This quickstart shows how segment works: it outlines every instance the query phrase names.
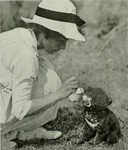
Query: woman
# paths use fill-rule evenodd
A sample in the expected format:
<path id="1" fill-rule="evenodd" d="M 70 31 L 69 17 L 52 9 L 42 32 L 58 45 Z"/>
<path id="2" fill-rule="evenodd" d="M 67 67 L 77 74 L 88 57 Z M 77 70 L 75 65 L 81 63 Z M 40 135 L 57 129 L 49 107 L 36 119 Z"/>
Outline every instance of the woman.
<path id="1" fill-rule="evenodd" d="M 56 118 L 57 111 L 60 107 L 63 100 L 75 92 L 78 87 L 78 83 L 74 77 L 68 79 L 62 84 L 59 78 L 49 61 L 44 57 L 40 56 L 38 49 L 45 49 L 49 54 L 53 54 L 61 49 L 65 49 L 66 43 L 68 39 L 72 39 L 81 41 L 85 41 L 84 37 L 78 32 L 77 26 L 82 26 L 85 22 L 79 18 L 76 14 L 76 10 L 73 4 L 68 0 L 54 0 L 50 1 L 44 0 L 38 6 L 33 19 L 22 18 L 22 20 L 30 25 L 32 27 L 27 29 L 23 28 L 17 28 L 0 34 L 0 48 L 2 56 L 1 77 L 0 86 L 1 84 L 1 102 L 2 110 L 1 123 L 2 133 L 3 139 L 9 141 L 17 137 L 22 140 L 33 138 L 35 137 L 49 139 L 55 139 L 61 136 L 63 134 L 59 131 L 48 131 L 43 128 L 39 128 L 43 125 L 52 120 Z"/>

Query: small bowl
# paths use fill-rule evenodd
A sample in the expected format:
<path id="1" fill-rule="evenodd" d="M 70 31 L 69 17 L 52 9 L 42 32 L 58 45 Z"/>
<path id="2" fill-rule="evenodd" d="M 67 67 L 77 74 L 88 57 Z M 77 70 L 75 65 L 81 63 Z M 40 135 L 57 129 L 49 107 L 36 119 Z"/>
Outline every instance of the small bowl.
<path id="1" fill-rule="evenodd" d="M 79 100 L 80 100 L 80 99 L 82 96 L 84 92 L 84 90 L 83 89 L 79 87 L 76 92 L 70 95 L 69 98 L 71 101 L 76 102 Z"/>

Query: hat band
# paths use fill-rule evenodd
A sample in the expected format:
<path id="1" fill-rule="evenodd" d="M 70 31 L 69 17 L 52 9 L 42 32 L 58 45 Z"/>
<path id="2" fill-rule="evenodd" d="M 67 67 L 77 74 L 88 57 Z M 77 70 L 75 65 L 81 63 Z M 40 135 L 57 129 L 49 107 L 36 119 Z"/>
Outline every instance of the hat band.
<path id="1" fill-rule="evenodd" d="M 72 23 L 76 23 L 76 25 L 80 27 L 84 25 L 86 22 L 83 20 L 78 16 L 74 14 L 68 13 L 58 12 L 50 10 L 45 9 L 43 8 L 37 7 L 36 13 L 34 13 L 38 16 L 43 17 L 45 18 L 54 20 L 59 21 Z"/>

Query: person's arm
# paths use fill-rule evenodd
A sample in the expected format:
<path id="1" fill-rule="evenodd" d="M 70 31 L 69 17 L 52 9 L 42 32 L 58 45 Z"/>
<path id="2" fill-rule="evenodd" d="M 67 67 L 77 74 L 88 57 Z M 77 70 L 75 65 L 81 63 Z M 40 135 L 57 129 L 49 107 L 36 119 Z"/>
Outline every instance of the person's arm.
<path id="1" fill-rule="evenodd" d="M 40 98 L 36 99 L 32 99 L 31 102 L 32 100 L 31 106 L 29 110 L 29 111 L 26 116 L 28 116 L 34 114 L 42 109 L 45 109 L 49 107 L 60 100 L 61 100 L 60 95 L 59 97 L 59 93 L 55 92 L 53 93 L 52 93 L 46 96 L 44 96 Z"/>
<path id="2" fill-rule="evenodd" d="M 38 67 L 36 64 L 35 60 L 34 60 L 30 58 L 28 59 L 24 59 L 18 62 L 17 63 L 14 70 L 13 78 L 12 97 L 12 114 L 17 118 L 21 120 L 27 115 L 28 116 L 33 114 L 41 110 L 46 108 L 60 100 L 67 97 L 71 94 L 77 89 L 78 85 L 78 84 L 75 78 L 74 77 L 69 79 L 64 82 L 60 88 L 60 89 L 55 92 L 41 98 L 37 99 L 31 99 L 31 94 L 32 90 L 33 82 L 36 78 L 36 76 L 38 72 Z"/>
<path id="3" fill-rule="evenodd" d="M 44 109 L 61 100 L 68 97 L 70 95 L 75 92 L 78 87 L 78 83 L 75 78 L 76 77 L 73 77 L 69 79 L 64 82 L 60 88 L 60 89 L 55 92 L 52 93 L 46 96 L 44 96 L 38 99 L 32 99 L 32 103 L 29 111 L 27 115 L 28 116 L 35 113 L 40 110 L 43 109 Z"/>
<path id="4" fill-rule="evenodd" d="M 33 81 L 36 79 L 38 72 L 38 59 L 34 58 L 24 58 L 19 60 L 15 63 L 13 72 L 12 81 L 12 108 L 11 112 L 17 119 L 21 120 L 25 117 L 28 112 L 30 108 L 32 103 L 31 98 L 31 94 L 33 85 Z"/>

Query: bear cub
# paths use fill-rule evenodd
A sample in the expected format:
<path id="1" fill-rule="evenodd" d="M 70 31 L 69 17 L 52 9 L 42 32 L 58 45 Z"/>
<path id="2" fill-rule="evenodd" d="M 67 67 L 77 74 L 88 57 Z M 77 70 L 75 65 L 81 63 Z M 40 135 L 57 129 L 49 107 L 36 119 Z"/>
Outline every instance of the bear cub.
<path id="1" fill-rule="evenodd" d="M 112 144 L 117 143 L 119 139 L 122 136 L 120 126 L 117 118 L 113 112 L 109 109 L 106 107 L 112 103 L 111 97 L 110 99 L 103 90 L 99 88 L 93 88 L 89 87 L 85 92 L 82 98 L 82 101 L 84 109 L 83 113 L 84 127 L 82 140 L 78 143 L 81 144 L 85 142 L 86 141 L 90 141 L 92 145 L 93 144 L 95 145 L 103 142 L 103 141 L 107 143 L 108 144 Z"/>

